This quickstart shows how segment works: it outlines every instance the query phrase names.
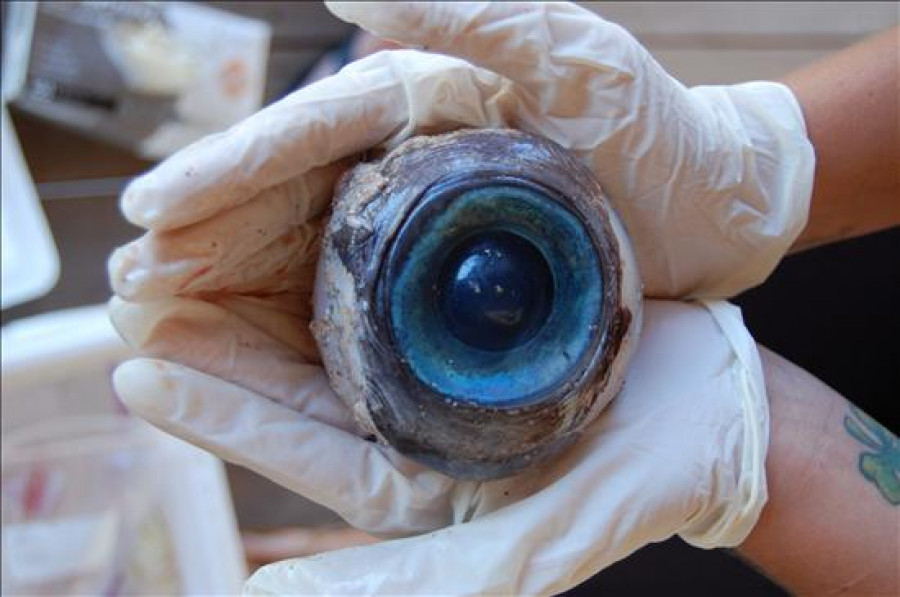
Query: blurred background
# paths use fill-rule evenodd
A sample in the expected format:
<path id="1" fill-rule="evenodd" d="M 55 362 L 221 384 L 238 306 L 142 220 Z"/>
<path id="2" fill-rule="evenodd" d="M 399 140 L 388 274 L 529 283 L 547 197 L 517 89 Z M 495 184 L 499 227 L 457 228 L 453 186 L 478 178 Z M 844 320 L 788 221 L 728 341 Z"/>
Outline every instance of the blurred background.
<path id="1" fill-rule="evenodd" d="M 125 355 L 107 326 L 100 306 L 110 295 L 104 263 L 111 250 L 141 234 L 118 215 L 117 197 L 129 180 L 192 139 L 226 127 L 302 85 L 336 70 L 342 63 L 380 47 L 330 15 L 322 4 L 310 2 L 204 2 L 200 3 L 95 3 L 86 8 L 78 3 L 3 4 L 3 96 L 10 121 L 4 116 L 3 187 L 3 394 L 4 442 L 21 427 L 59 415 L 87 412 L 71 402 L 91 393 L 94 411 L 121 417 L 108 387 L 108 372 Z M 768 282 L 736 298 L 756 339 L 812 372 L 897 433 L 898 358 L 896 305 L 900 304 L 900 235 L 896 229 L 787 257 Z M 605 2 L 582 4 L 630 30 L 676 78 L 689 85 L 772 79 L 900 22 L 900 4 L 861 2 Z M 286 552 L 307 553 L 368 539 L 344 528 L 336 516 L 245 470 L 227 466 L 153 436 L 159 458 L 190 453 L 196 466 L 186 478 L 206 478 L 197 502 L 218 504 L 204 544 L 189 544 L 178 538 L 177 522 L 190 513 L 163 510 L 173 536 L 167 542 L 133 530 L 156 556 L 156 570 L 184 565 L 183 554 L 231 544 L 217 565 L 232 584 L 215 587 L 183 574 L 176 586 L 143 585 L 134 571 L 127 581 L 105 578 L 100 586 L 134 593 L 144 586 L 159 592 L 209 593 L 236 585 L 246 571 Z M 570 594 L 713 594 L 780 595 L 784 593 L 725 551 L 701 552 L 674 540 L 645 548 Z M 7 533 L 8 468 L 4 463 L 4 547 L 16 546 L 21 554 L 31 535 Z M 45 430 L 22 441 L 22 460 L 54 451 L 31 449 L 56 433 Z M 24 554 L 15 565 L 22 582 L 40 582 Z M 84 434 L 98 434 L 116 445 L 121 428 L 87 426 Z M 26 476 L 22 491 L 34 493 L 34 475 Z M 247 551 L 242 553 L 235 528 L 245 534 Z M 75 433 L 54 448 L 85 439 Z M 128 446 L 147 440 L 127 432 Z M 91 372 L 95 382 L 72 381 Z M 166 503 L 166 488 L 158 488 L 161 503 Z M 4 577 L 9 578 L 8 558 L 4 555 Z M 97 357 L 84 364 L 86 350 Z"/>

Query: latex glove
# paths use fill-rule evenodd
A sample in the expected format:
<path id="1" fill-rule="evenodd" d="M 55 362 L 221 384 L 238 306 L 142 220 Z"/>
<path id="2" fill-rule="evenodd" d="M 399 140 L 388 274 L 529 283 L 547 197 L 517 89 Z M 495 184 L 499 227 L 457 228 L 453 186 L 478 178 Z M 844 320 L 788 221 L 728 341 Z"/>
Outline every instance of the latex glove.
<path id="1" fill-rule="evenodd" d="M 764 464 L 768 435 L 768 411 L 758 353 L 735 308 L 725 303 L 700 305 L 647 301 L 644 328 L 622 391 L 574 446 L 544 465 L 511 478 L 480 483 L 456 481 L 411 462 L 348 431 L 337 402 L 319 376 L 298 395 L 285 396 L 286 378 L 303 377 L 303 367 L 263 355 L 278 343 L 239 318 L 222 314 L 213 306 L 168 299 L 153 306 L 113 302 L 113 318 L 130 342 L 144 352 L 205 365 L 216 375 L 258 363 L 255 391 L 171 362 L 148 359 L 128 362 L 115 372 L 115 387 L 131 409 L 167 431 L 263 474 L 335 510 L 354 526 L 379 533 L 410 534 L 452 525 L 433 533 L 276 564 L 260 569 L 248 582 L 250 592 L 356 594 L 505 594 L 550 593 L 567 589 L 644 545 L 678 534 L 695 546 L 736 546 L 750 532 L 766 499 Z"/>
<path id="2" fill-rule="evenodd" d="M 559 140 L 590 162 L 601 146 L 583 145 L 576 136 L 596 124 L 598 111 L 577 97 L 562 116 L 546 113 L 539 97 L 523 85 L 456 59 L 408 51 L 378 54 L 347 67 L 341 73 L 298 92 L 227 131 L 186 148 L 131 185 L 123 197 L 123 210 L 130 220 L 149 229 L 144 237 L 116 252 L 109 264 L 113 287 L 127 302 L 113 301 L 113 319 L 124 336 L 140 350 L 165 360 L 129 362 L 116 373 L 117 388 L 135 412 L 237 464 L 244 464 L 306 496 L 335 509 L 352 524 L 377 533 L 410 534 L 438 528 L 494 509 L 529 494 L 527 483 L 501 492 L 485 492 L 482 485 L 456 482 L 415 465 L 384 448 L 360 440 L 345 408 L 330 391 L 307 325 L 322 213 L 330 201 L 333 182 L 346 165 L 335 161 L 385 140 L 391 146 L 418 130 L 444 130 L 461 126 L 514 126 Z M 651 264 L 658 258 L 699 274 L 680 280 L 678 292 L 696 291 L 755 260 L 721 238 L 762 238 L 752 232 L 768 221 L 769 212 L 749 210 L 748 227 L 718 227 L 716 217 L 733 201 L 719 197 L 718 202 L 687 204 L 656 198 L 647 227 L 670 252 L 655 250 L 649 236 L 639 248 L 638 259 Z M 698 225 L 690 231 L 703 251 L 683 260 L 676 251 L 689 221 Z M 666 287 L 668 278 L 645 265 L 648 289 Z M 677 147 L 699 149 L 682 138 Z M 576 135 L 575 141 L 565 142 L 565 132 Z M 673 172 L 658 164 L 649 170 Z M 583 109 L 586 117 L 569 117 Z M 735 172 L 718 164 L 717 171 Z"/>
<path id="3" fill-rule="evenodd" d="M 192 246 L 158 248 L 149 240 L 133 268 L 113 263 L 115 290 L 130 299 L 220 289 L 254 291 L 266 284 L 236 285 L 231 272 L 263 268 L 269 285 L 290 284 L 278 271 L 315 233 L 306 223 L 325 209 L 336 172 L 326 165 L 379 143 L 393 146 L 416 132 L 449 130 L 460 127 L 514 127 L 547 137 L 574 151 L 593 170 L 627 226 L 638 260 L 646 295 L 662 297 L 727 297 L 763 281 L 805 225 L 815 162 L 798 103 L 785 85 L 767 82 L 687 89 L 675 80 L 624 30 L 575 5 L 530 3 L 330 3 L 333 12 L 380 35 L 463 57 L 491 71 L 451 58 L 406 51 L 379 53 L 347 66 L 341 73 L 296 92 L 231 129 L 183 150 L 128 188 L 122 200 L 129 221 L 158 232 L 205 222 L 207 236 L 184 234 Z M 168 270 L 146 273 L 150 267 Z"/>
<path id="4" fill-rule="evenodd" d="M 332 13 L 381 37 L 465 59 L 514 81 L 523 106 L 512 125 L 546 136 L 576 151 L 597 175 L 632 235 L 648 296 L 731 296 L 764 280 L 805 226 L 813 180 L 814 156 L 799 105 L 787 86 L 769 82 L 687 89 L 669 75 L 628 32 L 582 8 L 566 3 L 460 2 L 328 2 Z"/>

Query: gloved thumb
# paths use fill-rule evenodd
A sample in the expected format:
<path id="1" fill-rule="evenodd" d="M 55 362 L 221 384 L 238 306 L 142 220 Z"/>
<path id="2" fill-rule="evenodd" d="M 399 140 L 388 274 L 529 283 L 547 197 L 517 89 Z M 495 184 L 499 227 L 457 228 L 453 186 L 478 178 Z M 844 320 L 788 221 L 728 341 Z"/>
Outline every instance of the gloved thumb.
<path id="1" fill-rule="evenodd" d="M 256 570 L 244 587 L 245 594 L 280 595 L 316 594 L 343 595 L 474 595 L 495 594 L 512 595 L 557 593 L 578 584 L 608 562 L 592 561 L 584 567 L 585 550 L 589 547 L 588 533 L 564 533 L 554 539 L 554 525 L 523 523 L 521 512 L 517 515 L 505 509 L 473 522 L 452 526 L 425 535 L 323 553 L 315 556 L 279 562 Z"/>
<path id="2" fill-rule="evenodd" d="M 681 476 L 678 467 L 660 472 L 656 466 L 629 467 L 626 473 L 622 458 L 607 462 L 599 451 L 589 451 L 589 456 L 605 462 L 575 467 L 561 480 L 531 496 L 473 520 L 449 526 L 435 532 L 276 563 L 257 570 L 246 583 L 244 592 L 252 594 L 426 595 L 555 594 L 571 588 L 649 542 L 660 541 L 674 534 L 682 515 L 679 507 L 662 507 L 655 498 L 635 502 L 633 488 L 660 483 L 672 487 L 672 481 L 661 476 Z M 597 479 L 611 480 L 598 486 Z M 623 475 L 629 480 L 617 482 Z"/>

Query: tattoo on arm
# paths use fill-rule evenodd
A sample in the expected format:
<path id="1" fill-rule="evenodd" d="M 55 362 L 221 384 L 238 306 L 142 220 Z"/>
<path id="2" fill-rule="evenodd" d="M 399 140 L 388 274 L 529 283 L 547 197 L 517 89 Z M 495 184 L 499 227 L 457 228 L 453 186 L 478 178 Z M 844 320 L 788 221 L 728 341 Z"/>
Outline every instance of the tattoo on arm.
<path id="1" fill-rule="evenodd" d="M 875 485 L 883 497 L 893 506 L 900 504 L 900 442 L 898 438 L 861 410 L 851 405 L 850 412 L 844 419 L 844 427 L 851 436 L 872 451 L 865 451 L 859 456 L 858 467 L 863 477 Z"/>

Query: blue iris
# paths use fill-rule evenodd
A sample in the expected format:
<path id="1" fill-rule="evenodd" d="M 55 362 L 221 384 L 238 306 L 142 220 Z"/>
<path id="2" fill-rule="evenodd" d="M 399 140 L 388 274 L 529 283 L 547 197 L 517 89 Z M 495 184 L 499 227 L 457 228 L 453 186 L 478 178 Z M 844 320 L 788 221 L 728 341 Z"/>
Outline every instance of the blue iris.
<path id="1" fill-rule="evenodd" d="M 449 399 L 490 406 L 519 406 L 535 403 L 568 380 L 572 372 L 588 355 L 602 306 L 602 272 L 594 241 L 579 217 L 539 185 L 511 179 L 479 186 L 457 180 L 432 187 L 399 232 L 392 253 L 394 257 L 383 280 L 393 340 L 404 364 L 420 382 Z"/>

